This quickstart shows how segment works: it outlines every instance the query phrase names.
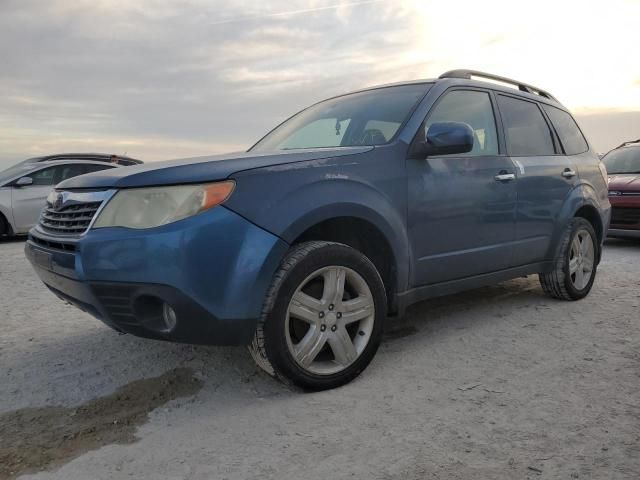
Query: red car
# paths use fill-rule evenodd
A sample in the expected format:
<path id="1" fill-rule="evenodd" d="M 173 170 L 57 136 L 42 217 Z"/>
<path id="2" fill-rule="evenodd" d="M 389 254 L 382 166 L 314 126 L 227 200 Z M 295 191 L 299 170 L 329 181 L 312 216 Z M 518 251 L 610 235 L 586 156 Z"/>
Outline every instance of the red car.
<path id="1" fill-rule="evenodd" d="M 612 215 L 608 235 L 612 237 L 640 238 L 640 140 L 627 142 L 612 150 L 603 157 L 602 161 L 606 167 L 609 177 L 609 199 L 612 206 Z"/>

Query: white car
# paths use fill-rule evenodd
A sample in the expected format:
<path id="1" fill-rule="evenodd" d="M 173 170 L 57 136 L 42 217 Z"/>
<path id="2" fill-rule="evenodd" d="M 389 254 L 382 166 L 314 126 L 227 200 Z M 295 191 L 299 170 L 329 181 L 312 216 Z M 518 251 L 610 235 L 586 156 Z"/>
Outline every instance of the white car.
<path id="1" fill-rule="evenodd" d="M 49 192 L 59 183 L 69 178 L 106 169 L 143 163 L 140 161 L 126 157 L 103 154 L 75 154 L 61 154 L 34 158 L 26 160 L 6 170 L 0 172 L 0 235 L 18 235 L 25 234 L 37 223 Z"/>

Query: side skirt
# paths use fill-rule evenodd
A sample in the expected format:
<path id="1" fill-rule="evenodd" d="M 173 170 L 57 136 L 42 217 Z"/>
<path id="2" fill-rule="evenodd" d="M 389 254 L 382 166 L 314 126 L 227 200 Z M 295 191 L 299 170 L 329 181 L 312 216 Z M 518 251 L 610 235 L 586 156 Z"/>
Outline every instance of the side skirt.
<path id="1" fill-rule="evenodd" d="M 412 304 L 432 298 L 439 297 L 498 283 L 504 281 L 537 273 L 548 272 L 553 266 L 553 262 L 541 262 L 507 269 L 466 278 L 417 287 L 397 294 L 396 298 L 398 309 L 397 317 L 403 316 L 407 307 Z"/>

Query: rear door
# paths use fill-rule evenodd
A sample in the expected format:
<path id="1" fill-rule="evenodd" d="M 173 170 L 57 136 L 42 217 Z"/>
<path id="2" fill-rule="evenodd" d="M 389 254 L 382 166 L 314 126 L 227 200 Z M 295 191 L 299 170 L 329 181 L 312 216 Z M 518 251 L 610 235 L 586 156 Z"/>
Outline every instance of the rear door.
<path id="1" fill-rule="evenodd" d="M 418 134 L 424 137 L 424 128 L 436 122 L 463 122 L 471 126 L 474 133 L 474 149 L 469 153 L 409 159 L 407 163 L 409 204 L 408 213 L 409 234 L 414 257 L 413 286 L 426 285 L 502 270 L 511 266 L 515 224 L 516 202 L 516 178 L 514 164 L 501 150 L 492 94 L 485 89 L 453 88 L 444 93 L 432 108 Z"/>
<path id="2" fill-rule="evenodd" d="M 516 245 L 514 251 L 514 262 L 516 266 L 539 262 L 545 260 L 562 206 L 578 180 L 575 167 L 561 150 L 558 140 L 540 106 L 537 102 L 505 94 L 498 94 L 497 97 L 505 134 L 507 150 L 518 170 L 518 191 L 516 237 Z"/>

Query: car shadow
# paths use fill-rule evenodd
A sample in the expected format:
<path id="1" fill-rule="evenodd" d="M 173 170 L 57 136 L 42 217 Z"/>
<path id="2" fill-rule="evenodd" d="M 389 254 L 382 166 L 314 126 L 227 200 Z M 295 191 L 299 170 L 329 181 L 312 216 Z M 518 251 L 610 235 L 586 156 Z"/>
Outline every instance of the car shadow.
<path id="1" fill-rule="evenodd" d="M 607 238 L 605 241 L 605 248 L 624 249 L 635 249 L 637 250 L 640 246 L 640 238 Z"/>
<path id="2" fill-rule="evenodd" d="M 261 400 L 284 401 L 303 392 L 275 381 L 256 367 L 245 347 L 217 347 L 180 344 L 143 339 L 117 333 L 88 316 L 77 314 L 72 307 L 68 307 L 75 317 L 66 323 L 62 332 L 51 332 L 50 336 L 24 338 L 20 349 L 14 344 L 9 352 L 1 352 L 0 373 L 3 377 L 3 390 L 0 394 L 0 419 L 4 424 L 21 426 L 10 430 L 4 442 L 0 440 L 0 454 L 20 460 L 10 468 L 25 472 L 55 468 L 87 451 L 115 443 L 125 444 L 137 441 L 136 428 L 146 422 L 153 411 L 172 401 L 178 402 L 199 413 L 224 412 L 225 407 L 239 403 L 259 408 Z M 483 329 L 483 320 L 512 323 L 511 313 L 532 304 L 543 305 L 555 301 L 543 296 L 537 281 L 530 277 L 422 302 L 411 307 L 404 318 L 389 321 L 379 355 L 363 376 L 354 381 L 353 387 L 379 382 L 379 377 L 390 373 L 385 368 L 406 362 L 417 349 L 426 349 L 453 336 L 460 336 L 463 329 L 472 337 L 475 329 Z M 65 438 L 56 449 L 42 447 L 51 444 L 50 438 Z M 12 450 L 16 444 L 28 446 L 16 453 Z M 352 396 L 347 385 L 341 394 Z M 317 395 L 334 395 L 330 391 Z M 36 417 L 38 422 L 25 421 Z"/>
<path id="3" fill-rule="evenodd" d="M 411 306 L 404 317 L 388 320 L 385 336 L 386 343 L 394 344 L 396 340 L 415 335 L 422 337 L 417 341 L 437 342 L 444 336 L 463 329 L 481 328 L 481 320 L 507 319 L 513 315 L 517 316 L 517 310 L 535 305 L 540 308 L 548 308 L 550 304 L 559 302 L 546 296 L 542 291 L 535 275 L 527 277 L 511 280 L 494 285 L 427 300 Z"/>
<path id="4" fill-rule="evenodd" d="M 23 242 L 27 240 L 28 237 L 25 235 L 22 235 L 18 236 L 0 236 L 0 244 L 15 243 Z"/>
<path id="5" fill-rule="evenodd" d="M 272 379 L 256 366 L 245 347 L 221 347 L 181 344 L 145 339 L 119 334 L 89 316 L 77 315 L 79 320 L 49 338 L 44 336 L 24 338 L 25 347 L 21 349 L 14 348 L 4 355 L 0 372 L 7 378 L 6 393 L 16 389 L 21 400 L 0 395 L 1 404 L 20 406 L 50 404 L 79 404 L 110 393 L 127 383 L 162 374 L 174 368 L 187 368 L 203 383 L 202 394 L 224 395 L 231 399 L 280 396 L 299 392 Z M 527 279 L 518 279 L 492 286 L 422 302 L 411 307 L 404 318 L 388 320 L 381 350 L 390 353 L 402 350 L 405 343 L 420 342 L 425 348 L 451 334 L 459 334 L 460 329 L 481 328 L 482 319 L 504 319 L 510 312 L 534 304 L 544 305 L 555 300 L 544 297 L 537 283 Z M 74 307 L 63 307 L 69 309 L 75 315 Z M 30 376 L 29 383 L 23 380 Z"/>

